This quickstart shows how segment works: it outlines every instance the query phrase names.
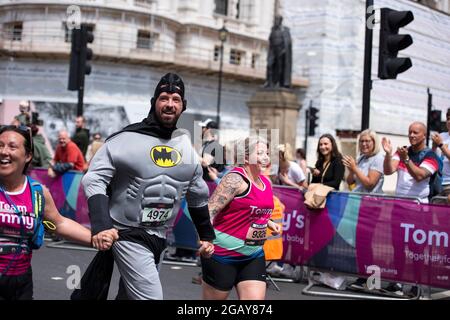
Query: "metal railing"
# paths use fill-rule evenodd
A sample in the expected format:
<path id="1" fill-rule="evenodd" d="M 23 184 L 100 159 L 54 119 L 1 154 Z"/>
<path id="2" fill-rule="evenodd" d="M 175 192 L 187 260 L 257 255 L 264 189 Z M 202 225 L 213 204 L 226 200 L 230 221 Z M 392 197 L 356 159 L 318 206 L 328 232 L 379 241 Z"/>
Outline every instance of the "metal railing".
<path id="1" fill-rule="evenodd" d="M 439 204 L 448 205 L 450 204 L 449 201 L 448 197 L 444 196 L 442 196 L 438 195 L 438 196 L 433 197 L 430 202 L 432 204 Z"/>

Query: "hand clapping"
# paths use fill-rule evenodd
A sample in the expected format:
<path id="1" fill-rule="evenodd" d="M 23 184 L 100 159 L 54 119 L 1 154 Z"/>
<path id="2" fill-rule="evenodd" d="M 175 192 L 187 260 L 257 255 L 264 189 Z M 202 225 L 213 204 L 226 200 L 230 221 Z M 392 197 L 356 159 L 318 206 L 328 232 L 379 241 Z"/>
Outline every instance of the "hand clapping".
<path id="1" fill-rule="evenodd" d="M 398 155 L 399 153 L 400 160 L 405 161 L 408 157 L 408 149 L 405 145 L 404 147 L 398 147 L 397 150 Z"/>
<path id="2" fill-rule="evenodd" d="M 342 161 L 345 167 L 347 167 L 350 171 L 354 172 L 355 171 L 357 167 L 355 159 L 353 157 L 346 155 L 344 155 Z"/>
<path id="3" fill-rule="evenodd" d="M 392 148 L 391 141 L 388 139 L 384 137 L 382 139 L 382 146 L 384 150 L 386 153 L 387 154 L 391 155 L 392 153 Z"/>

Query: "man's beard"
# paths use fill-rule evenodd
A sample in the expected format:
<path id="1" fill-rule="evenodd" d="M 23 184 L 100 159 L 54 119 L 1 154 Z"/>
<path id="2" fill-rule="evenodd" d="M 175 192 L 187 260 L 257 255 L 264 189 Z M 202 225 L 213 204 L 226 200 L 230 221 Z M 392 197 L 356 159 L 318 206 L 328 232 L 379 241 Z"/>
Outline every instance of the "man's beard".
<path id="1" fill-rule="evenodd" d="M 180 115 L 174 115 L 172 119 L 170 121 L 164 120 L 162 118 L 161 114 L 156 113 L 156 117 L 159 123 L 165 127 L 169 127 L 168 128 L 173 127 L 177 124 L 178 118 L 179 120 Z"/>

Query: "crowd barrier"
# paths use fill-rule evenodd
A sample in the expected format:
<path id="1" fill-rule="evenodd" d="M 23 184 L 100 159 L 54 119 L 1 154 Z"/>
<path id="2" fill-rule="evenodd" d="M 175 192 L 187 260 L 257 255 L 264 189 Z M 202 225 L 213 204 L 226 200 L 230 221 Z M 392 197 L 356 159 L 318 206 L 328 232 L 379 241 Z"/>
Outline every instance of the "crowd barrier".
<path id="1" fill-rule="evenodd" d="M 62 175 L 52 178 L 48 176 L 47 169 L 41 168 L 33 168 L 28 174 L 34 179 L 40 182 L 48 188 L 54 200 L 56 207 L 63 216 L 70 218 L 87 227 L 90 228 L 90 221 L 88 213 L 87 201 L 81 184 L 81 180 L 83 176 L 82 172 L 74 171 L 69 171 Z"/>
<path id="2" fill-rule="evenodd" d="M 274 186 L 274 195 L 278 197 L 285 206 L 283 225 L 283 255 L 282 262 L 367 277 L 372 274 L 366 270 L 368 266 L 378 266 L 382 280 L 423 285 L 441 288 L 450 289 L 450 254 L 449 245 L 450 221 L 449 206 L 432 204 L 420 204 L 410 199 L 401 199 L 380 195 L 369 195 L 341 192 L 331 192 L 327 198 L 326 208 L 319 210 L 309 210 L 303 203 L 303 195 L 295 189 Z M 48 178 L 45 170 L 36 169 L 31 172 L 31 176 L 46 185 L 50 190 L 61 213 L 89 227 L 86 200 L 80 184 L 81 173 L 69 172 L 55 179 Z M 175 223 L 168 236 L 169 244 L 185 248 L 195 249 L 197 245 L 197 236 L 187 211 L 186 203 L 184 202 Z M 214 184 L 209 184 L 210 190 L 214 188 Z"/>

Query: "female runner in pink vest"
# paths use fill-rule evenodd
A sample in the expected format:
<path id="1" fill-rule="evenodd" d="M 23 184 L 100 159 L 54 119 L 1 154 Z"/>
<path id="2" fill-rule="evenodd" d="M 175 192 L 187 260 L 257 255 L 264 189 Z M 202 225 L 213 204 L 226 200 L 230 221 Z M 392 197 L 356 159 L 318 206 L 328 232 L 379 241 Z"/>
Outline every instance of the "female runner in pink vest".
<path id="1" fill-rule="evenodd" d="M 214 253 L 210 258 L 201 258 L 203 279 L 203 299 L 227 299 L 232 288 L 236 287 L 239 300 L 261 300 L 265 298 L 266 286 L 266 271 L 263 245 L 266 238 L 266 228 L 269 227 L 275 235 L 281 231 L 279 225 L 269 220 L 274 206 L 271 185 L 269 181 L 262 173 L 269 164 L 268 145 L 266 141 L 257 137 L 251 137 L 238 144 L 237 161 L 241 165 L 234 168 L 225 175 L 209 200 L 208 206 L 215 230 Z M 240 156 L 239 148 L 243 148 L 243 156 Z"/>
<path id="2" fill-rule="evenodd" d="M 32 200 L 31 186 L 28 178 L 25 173 L 33 155 L 33 148 L 30 129 L 24 126 L 12 126 L 0 126 L 0 300 L 31 300 L 33 296 L 32 270 L 31 266 L 32 250 L 31 240 L 34 235 L 38 211 Z M 48 190 L 44 186 L 42 195 L 46 202 L 43 211 L 43 218 L 54 226 L 54 232 L 59 236 L 88 245 L 93 245 L 96 249 L 107 250 L 118 237 L 117 232 L 106 231 L 101 235 L 97 235 L 91 238 L 91 231 L 74 221 L 60 215 Z"/>

